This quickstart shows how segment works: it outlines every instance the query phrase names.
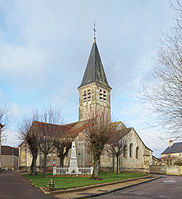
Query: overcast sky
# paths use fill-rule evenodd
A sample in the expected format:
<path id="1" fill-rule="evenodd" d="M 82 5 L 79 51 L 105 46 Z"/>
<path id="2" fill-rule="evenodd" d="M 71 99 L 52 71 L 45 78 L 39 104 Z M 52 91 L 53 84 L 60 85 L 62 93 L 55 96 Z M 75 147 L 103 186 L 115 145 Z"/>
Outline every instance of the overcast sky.
<path id="1" fill-rule="evenodd" d="M 72 122 L 78 120 L 78 109 L 79 101 L 77 88 L 81 82 L 93 41 L 93 27 L 94 19 L 96 22 L 96 31 L 97 43 L 108 81 L 112 89 L 111 103 L 113 120 L 120 120 L 124 122 L 127 127 L 134 127 L 147 146 L 153 150 L 155 155 L 159 157 L 160 153 L 168 146 L 168 139 L 161 139 L 162 131 L 156 128 L 151 128 L 153 121 L 149 116 L 150 114 L 147 110 L 148 105 L 141 103 L 137 97 L 143 86 L 152 84 L 154 80 L 152 79 L 151 68 L 156 65 L 155 60 L 160 43 L 160 38 L 162 34 L 167 32 L 173 23 L 172 17 L 174 13 L 170 8 L 168 0 L 88 0 L 69 0 L 65 1 L 61 0 L 0 0 L 0 99 L 0 105 L 6 104 L 9 109 L 11 122 L 7 130 L 8 137 L 4 144 L 16 146 L 20 143 L 17 137 L 16 128 L 16 122 L 22 113 L 31 112 L 32 107 L 39 109 L 51 104 L 59 105 L 62 110 L 65 122 Z"/>

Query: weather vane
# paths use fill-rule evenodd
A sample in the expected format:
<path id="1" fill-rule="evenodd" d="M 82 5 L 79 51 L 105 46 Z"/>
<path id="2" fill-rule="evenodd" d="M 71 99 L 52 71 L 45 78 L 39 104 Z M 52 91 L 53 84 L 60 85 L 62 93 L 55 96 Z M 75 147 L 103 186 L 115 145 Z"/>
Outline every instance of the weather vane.
<path id="1" fill-rule="evenodd" d="M 93 27 L 94 35 L 94 42 L 96 39 L 96 32 L 95 21 L 94 22 L 94 29 Z"/>

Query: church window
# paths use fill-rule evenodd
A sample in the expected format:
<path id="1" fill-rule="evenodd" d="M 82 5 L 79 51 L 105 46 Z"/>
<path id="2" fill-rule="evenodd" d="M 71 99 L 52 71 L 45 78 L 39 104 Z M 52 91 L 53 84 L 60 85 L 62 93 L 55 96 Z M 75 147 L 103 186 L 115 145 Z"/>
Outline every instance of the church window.
<path id="1" fill-rule="evenodd" d="M 133 149 L 133 144 L 131 143 L 129 147 L 129 156 L 132 157 Z"/>
<path id="2" fill-rule="evenodd" d="M 83 101 L 85 104 L 86 100 L 86 91 L 84 91 L 83 96 Z"/>
<path id="3" fill-rule="evenodd" d="M 125 144 L 123 151 L 123 157 L 127 158 L 127 148 Z"/>
<path id="4" fill-rule="evenodd" d="M 86 102 L 90 102 L 91 100 L 91 91 L 89 88 L 86 92 L 86 89 L 83 94 L 83 101 L 86 106 Z"/>
<path id="5" fill-rule="evenodd" d="M 139 147 L 136 147 L 136 159 L 138 159 L 139 155 Z"/>
<path id="6" fill-rule="evenodd" d="M 106 91 L 101 89 L 100 90 L 99 96 L 100 100 L 104 100 L 102 101 L 106 102 Z"/>
<path id="7" fill-rule="evenodd" d="M 88 93 L 88 101 L 91 101 L 91 92 L 89 88 Z"/>

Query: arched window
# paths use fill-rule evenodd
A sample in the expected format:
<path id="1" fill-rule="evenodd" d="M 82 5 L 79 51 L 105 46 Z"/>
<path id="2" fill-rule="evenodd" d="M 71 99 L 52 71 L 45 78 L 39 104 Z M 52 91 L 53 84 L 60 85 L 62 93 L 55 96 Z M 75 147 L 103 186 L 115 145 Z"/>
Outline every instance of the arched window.
<path id="1" fill-rule="evenodd" d="M 123 157 L 127 158 L 127 146 L 125 145 L 123 149 Z"/>
<path id="2" fill-rule="evenodd" d="M 129 147 L 129 156 L 132 157 L 133 149 L 133 144 L 131 143 Z"/>
<path id="3" fill-rule="evenodd" d="M 136 159 L 138 159 L 139 155 L 139 147 L 136 147 Z"/>

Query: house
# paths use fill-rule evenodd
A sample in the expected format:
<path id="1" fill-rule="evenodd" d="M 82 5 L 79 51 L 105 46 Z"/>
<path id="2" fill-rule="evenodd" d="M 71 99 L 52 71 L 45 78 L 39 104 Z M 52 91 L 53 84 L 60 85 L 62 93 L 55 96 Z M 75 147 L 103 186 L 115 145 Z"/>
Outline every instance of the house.
<path id="1" fill-rule="evenodd" d="M 181 166 L 182 162 L 182 142 L 178 142 L 174 143 L 173 140 L 171 140 L 169 141 L 169 145 L 161 154 L 161 160 L 163 164 L 169 165 L 180 164 Z"/>
<path id="2" fill-rule="evenodd" d="M 152 165 L 161 165 L 162 162 L 160 161 L 162 160 L 154 156 L 152 156 Z"/>
<path id="3" fill-rule="evenodd" d="M 76 142 L 76 146 L 77 152 L 78 166 L 91 166 L 93 162 L 92 157 L 89 153 L 85 139 L 85 135 L 87 132 L 88 124 L 88 120 L 94 116 L 89 113 L 93 112 L 96 113 L 100 112 L 104 112 L 108 120 L 110 121 L 111 115 L 111 88 L 107 80 L 96 42 L 95 37 L 94 40 L 88 61 L 84 75 L 81 83 L 78 88 L 79 96 L 79 121 L 72 123 L 64 125 L 55 125 L 55 127 L 60 133 L 61 138 L 68 137 Z M 121 171 L 134 171 L 149 172 L 149 167 L 152 163 L 152 150 L 147 147 L 139 136 L 134 127 L 128 128 L 120 121 L 117 122 L 117 130 L 120 131 L 120 139 L 124 139 L 127 146 L 127 150 L 121 155 L 119 163 Z M 25 168 L 30 167 L 32 158 L 29 151 L 26 143 L 22 143 L 20 146 L 20 168 Z M 109 156 L 105 149 L 100 160 L 100 164 L 101 168 L 106 170 L 111 170 L 113 166 L 114 161 L 113 157 Z M 48 156 L 47 163 L 48 166 L 52 166 L 52 161 L 56 159 L 56 166 L 59 166 L 59 162 L 54 152 Z M 32 126 L 37 125 L 50 125 L 54 126 L 54 124 L 41 123 L 34 120 Z M 37 161 L 37 166 L 41 168 L 42 162 L 42 158 L 40 154 Z M 64 165 L 68 167 L 69 163 L 70 151 L 68 156 L 65 160 Z M 64 132 L 63 129 L 67 129 Z"/>
<path id="4" fill-rule="evenodd" d="M 15 147 L 5 146 L 1 146 L 1 168 L 7 170 L 17 170 L 19 167 L 19 149 Z"/>

